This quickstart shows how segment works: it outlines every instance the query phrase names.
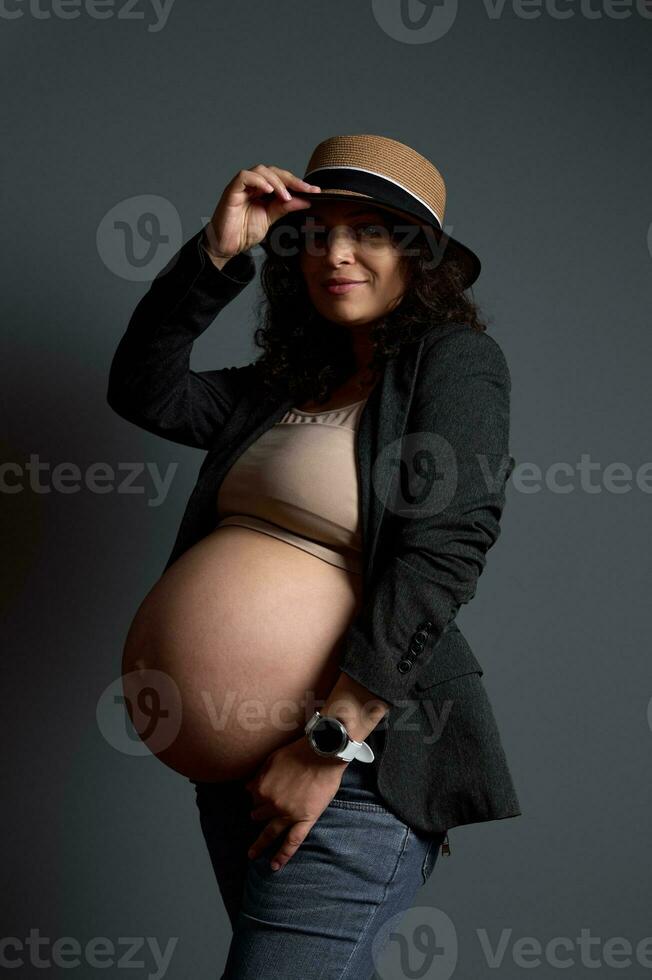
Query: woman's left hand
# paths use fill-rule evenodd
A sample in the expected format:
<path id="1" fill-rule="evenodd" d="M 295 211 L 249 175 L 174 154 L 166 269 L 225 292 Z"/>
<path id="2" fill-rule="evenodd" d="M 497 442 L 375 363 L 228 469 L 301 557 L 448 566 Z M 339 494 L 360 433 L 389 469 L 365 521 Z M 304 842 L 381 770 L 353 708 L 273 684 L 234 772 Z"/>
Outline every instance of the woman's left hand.
<path id="1" fill-rule="evenodd" d="M 245 786 L 252 796 L 256 805 L 251 814 L 252 820 L 269 820 L 267 825 L 248 852 L 249 858 L 256 858 L 286 827 L 288 831 L 280 848 L 270 862 L 274 871 L 280 869 L 292 858 L 321 814 L 336 794 L 348 763 L 336 758 L 318 756 L 309 745 L 306 736 L 281 747 L 270 754 L 262 768 Z"/>

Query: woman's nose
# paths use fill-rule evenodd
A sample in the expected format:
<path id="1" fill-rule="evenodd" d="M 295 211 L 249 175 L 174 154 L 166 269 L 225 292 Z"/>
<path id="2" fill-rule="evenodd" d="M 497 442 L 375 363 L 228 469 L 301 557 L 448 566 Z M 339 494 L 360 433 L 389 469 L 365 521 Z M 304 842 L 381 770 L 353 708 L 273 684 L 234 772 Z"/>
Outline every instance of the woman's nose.
<path id="1" fill-rule="evenodd" d="M 326 238 L 325 253 L 327 258 L 334 260 L 339 260 L 352 257 L 355 245 L 355 237 L 351 229 L 347 228 L 341 229 L 331 229 Z"/>

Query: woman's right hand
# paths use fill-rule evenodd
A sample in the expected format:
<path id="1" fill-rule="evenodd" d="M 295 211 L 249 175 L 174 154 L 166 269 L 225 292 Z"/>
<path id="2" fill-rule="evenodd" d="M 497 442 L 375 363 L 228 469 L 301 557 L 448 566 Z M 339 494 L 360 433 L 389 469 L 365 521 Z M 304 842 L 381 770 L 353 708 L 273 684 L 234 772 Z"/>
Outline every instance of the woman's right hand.
<path id="1" fill-rule="evenodd" d="M 277 219 L 285 214 L 310 207 L 311 200 L 291 196 L 290 191 L 321 191 L 319 187 L 309 184 L 289 171 L 273 166 L 259 164 L 250 170 L 240 170 L 226 187 L 205 230 L 205 246 L 212 258 L 225 261 L 259 243 L 265 236 L 269 228 Z"/>

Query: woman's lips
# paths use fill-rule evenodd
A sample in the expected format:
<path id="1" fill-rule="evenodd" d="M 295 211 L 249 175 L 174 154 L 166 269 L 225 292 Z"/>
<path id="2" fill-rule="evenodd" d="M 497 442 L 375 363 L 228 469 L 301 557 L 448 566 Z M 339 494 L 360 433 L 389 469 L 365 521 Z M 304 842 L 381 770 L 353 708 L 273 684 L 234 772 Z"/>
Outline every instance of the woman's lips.
<path id="1" fill-rule="evenodd" d="M 335 295 L 347 293 L 359 286 L 364 284 L 364 280 L 359 282 L 335 284 L 326 284 L 325 287 L 328 292 Z"/>

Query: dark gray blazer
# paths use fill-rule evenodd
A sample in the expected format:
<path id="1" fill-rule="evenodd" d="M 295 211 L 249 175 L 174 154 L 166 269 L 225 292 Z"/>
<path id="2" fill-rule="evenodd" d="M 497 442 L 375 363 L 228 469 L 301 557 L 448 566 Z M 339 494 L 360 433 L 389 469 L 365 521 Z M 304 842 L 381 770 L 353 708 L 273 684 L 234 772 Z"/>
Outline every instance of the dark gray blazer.
<path id="1" fill-rule="evenodd" d="M 520 815 L 521 811 L 492 709 L 481 678 L 483 670 L 454 620 L 459 607 L 472 599 L 489 549 L 499 537 L 506 483 L 516 462 L 508 452 L 510 375 L 502 350 L 492 337 L 461 323 L 423 331 L 384 366 L 384 373 L 365 404 L 359 423 L 357 449 L 364 568 L 363 606 L 344 635 L 339 667 L 392 707 L 367 740 L 375 750 L 379 790 L 389 808 L 415 829 L 435 833 L 459 825 Z M 107 400 L 116 413 L 154 435 L 207 451 L 165 569 L 216 526 L 215 502 L 220 484 L 235 460 L 290 409 L 293 400 L 273 401 L 256 387 L 254 364 L 195 373 L 189 366 L 193 341 L 211 325 L 217 315 L 253 278 L 257 269 L 250 253 L 239 254 L 218 271 L 200 246 L 201 230 L 185 244 L 155 279 L 136 307 L 111 363 Z"/>

